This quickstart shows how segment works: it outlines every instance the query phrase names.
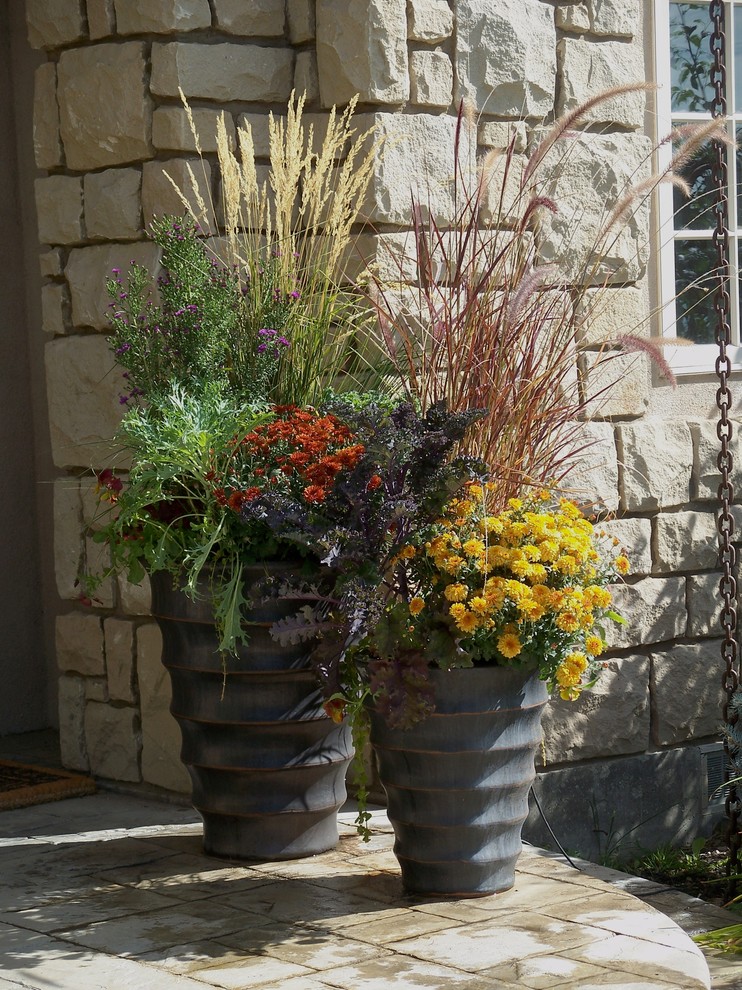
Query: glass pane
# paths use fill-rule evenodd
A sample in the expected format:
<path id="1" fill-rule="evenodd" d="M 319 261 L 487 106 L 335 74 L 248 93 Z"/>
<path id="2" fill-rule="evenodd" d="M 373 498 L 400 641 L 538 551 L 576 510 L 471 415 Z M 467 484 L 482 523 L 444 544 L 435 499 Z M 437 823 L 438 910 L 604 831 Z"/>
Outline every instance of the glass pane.
<path id="1" fill-rule="evenodd" d="M 677 336 L 686 338 L 700 344 L 714 343 L 715 337 L 714 289 L 715 285 L 713 275 L 716 265 L 716 256 L 714 246 L 710 240 L 692 241 L 678 239 L 675 243 L 675 288 L 676 294 Z"/>
<path id="2" fill-rule="evenodd" d="M 670 3 L 670 16 L 671 82 L 672 87 L 671 100 L 673 111 L 688 112 L 709 112 L 713 97 L 713 90 L 710 83 L 710 71 L 712 60 L 709 48 L 709 39 L 712 27 L 708 13 L 708 4 Z"/>
<path id="3" fill-rule="evenodd" d="M 715 192 L 713 181 L 713 165 L 715 158 L 715 152 L 712 144 L 708 142 L 696 150 L 692 158 L 679 169 L 679 177 L 687 182 L 691 190 L 690 197 L 677 188 L 673 188 L 673 197 L 675 220 L 675 229 L 696 229 L 713 230 L 716 223 L 714 214 Z"/>

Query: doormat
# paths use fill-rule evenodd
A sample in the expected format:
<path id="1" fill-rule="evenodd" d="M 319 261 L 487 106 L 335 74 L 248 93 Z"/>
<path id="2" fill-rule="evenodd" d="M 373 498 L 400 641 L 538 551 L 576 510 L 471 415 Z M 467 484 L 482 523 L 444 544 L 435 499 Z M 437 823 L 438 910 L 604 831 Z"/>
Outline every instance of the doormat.
<path id="1" fill-rule="evenodd" d="M 94 793 L 96 789 L 92 778 L 64 771 L 9 761 L 0 761 L 0 810 L 9 810 Z"/>

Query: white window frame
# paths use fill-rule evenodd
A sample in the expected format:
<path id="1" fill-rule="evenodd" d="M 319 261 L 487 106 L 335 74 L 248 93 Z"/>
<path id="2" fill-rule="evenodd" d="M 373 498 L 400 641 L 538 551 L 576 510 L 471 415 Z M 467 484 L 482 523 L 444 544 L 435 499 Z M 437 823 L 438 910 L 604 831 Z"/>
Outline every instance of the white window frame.
<path id="1" fill-rule="evenodd" d="M 673 224 L 673 187 L 668 183 L 662 183 L 658 192 L 659 238 L 659 288 L 661 304 L 661 330 L 664 337 L 682 337 L 682 330 L 676 328 L 674 243 L 678 234 L 684 239 L 708 240 L 703 233 L 680 229 L 676 231 Z M 655 77 L 659 87 L 657 94 L 657 137 L 660 142 L 668 135 L 678 120 L 703 122 L 710 119 L 708 114 L 693 112 L 672 112 L 671 105 L 670 37 L 670 0 L 654 0 L 655 52 Z M 733 202 L 730 198 L 730 230 L 729 247 L 730 269 L 730 320 L 733 346 L 726 348 L 734 369 L 742 369 L 742 347 L 740 343 L 740 313 L 738 285 L 739 250 L 742 243 L 742 229 L 737 218 L 738 210 L 742 211 L 742 191 Z M 663 351 L 674 373 L 680 376 L 714 374 L 719 347 L 714 343 L 689 346 L 667 347 Z M 727 49 L 727 93 L 734 94 L 735 74 L 732 21 L 728 16 L 726 29 Z M 730 190 L 738 189 L 734 148 L 729 148 L 727 162 Z M 673 153 L 669 144 L 662 144 L 658 151 L 658 166 L 661 170 L 669 165 Z M 730 134 L 742 128 L 742 105 L 728 118 Z M 725 0 L 728 10 L 734 6 L 733 16 L 742 21 L 742 2 L 738 0 Z M 681 0 L 707 10 L 709 0 Z"/>

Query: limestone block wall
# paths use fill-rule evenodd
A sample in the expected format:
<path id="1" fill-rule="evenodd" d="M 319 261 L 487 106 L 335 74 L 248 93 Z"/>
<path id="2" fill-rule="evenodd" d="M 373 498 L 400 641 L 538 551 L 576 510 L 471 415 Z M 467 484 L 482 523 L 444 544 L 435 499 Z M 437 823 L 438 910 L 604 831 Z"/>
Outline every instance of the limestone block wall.
<path id="1" fill-rule="evenodd" d="M 118 382 L 107 347 L 105 277 L 114 265 L 156 260 L 143 231 L 152 215 L 180 209 L 163 171 L 179 176 L 196 151 L 177 92 L 181 87 L 195 111 L 208 160 L 217 112 L 226 111 L 231 127 L 247 117 L 255 130 L 257 154 L 264 163 L 267 113 L 282 111 L 293 88 L 307 93 L 307 110 L 318 115 L 358 94 L 360 111 L 388 140 L 367 205 L 368 225 L 358 240 L 361 254 L 392 274 L 406 240 L 411 190 L 431 199 L 440 216 L 449 208 L 456 107 L 465 98 L 477 113 L 478 153 L 505 146 L 513 134 L 522 166 L 541 126 L 607 86 L 645 79 L 640 0 L 204 0 L 26 0 L 30 44 L 47 52 L 36 76 L 34 135 L 39 176 L 36 182 L 51 437 L 56 468 L 56 576 L 59 595 L 69 604 L 57 627 L 62 748 L 66 765 L 107 777 L 185 791 L 187 782 L 177 759 L 177 734 L 167 710 L 167 688 L 158 662 L 159 634 L 149 615 L 148 589 L 109 583 L 92 607 L 81 606 L 75 580 L 83 555 L 99 552 L 79 535 L 93 517 L 92 470 L 106 465 L 118 413 Z M 647 417 L 658 388 L 644 356 L 629 356 L 612 367 L 620 381 L 586 429 L 596 441 L 571 483 L 618 512 L 611 528 L 630 551 L 634 568 L 619 599 L 630 623 L 616 635 L 605 678 L 575 706 L 553 703 L 545 719 L 546 777 L 602 761 L 607 767 L 636 756 L 652 761 L 716 736 L 720 692 L 719 630 L 715 619 L 715 440 L 710 401 L 680 401 L 681 415 Z M 591 113 L 569 168 L 555 174 L 555 192 L 563 213 L 542 231 L 542 258 L 558 257 L 569 236 L 571 260 L 585 251 L 609 191 L 642 168 L 652 143 L 645 131 L 645 95 L 631 92 L 598 105 Z M 649 213 L 644 210 L 621 238 L 605 272 L 612 289 L 598 319 L 585 324 L 581 370 L 589 381 L 594 350 L 607 338 L 642 321 L 656 301 L 648 267 Z M 585 232 L 574 241 L 573 216 L 583 218 Z M 216 162 L 204 178 L 216 190 Z"/>

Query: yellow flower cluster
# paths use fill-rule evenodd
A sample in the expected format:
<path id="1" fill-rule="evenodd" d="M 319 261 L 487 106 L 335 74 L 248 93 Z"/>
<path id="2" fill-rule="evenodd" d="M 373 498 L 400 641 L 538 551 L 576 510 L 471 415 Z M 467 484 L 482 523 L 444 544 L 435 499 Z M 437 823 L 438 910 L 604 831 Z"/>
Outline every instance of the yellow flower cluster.
<path id="1" fill-rule="evenodd" d="M 551 657 L 550 679 L 565 699 L 578 697 L 583 676 L 605 647 L 602 637 L 592 630 L 611 605 L 611 594 L 605 584 L 630 568 L 626 555 L 614 553 L 608 563 L 597 547 L 593 527 L 573 503 L 563 498 L 553 503 L 549 492 L 541 492 L 531 499 L 511 499 L 506 510 L 495 515 L 487 514 L 487 497 L 494 485 L 470 484 L 462 497 L 452 500 L 419 551 L 416 563 L 428 568 L 422 591 L 410 602 L 410 613 L 416 617 L 426 608 L 446 612 L 461 635 L 464 650 L 492 655 L 493 645 L 500 656 L 509 660 L 546 653 Z"/>

